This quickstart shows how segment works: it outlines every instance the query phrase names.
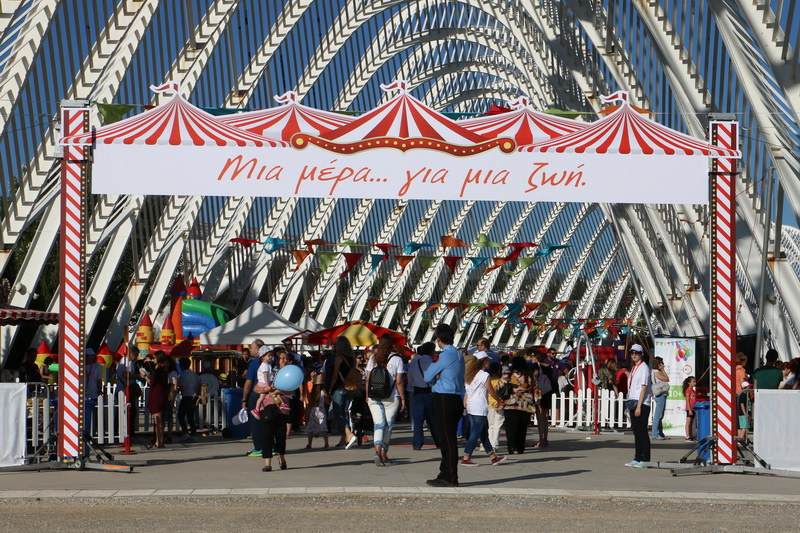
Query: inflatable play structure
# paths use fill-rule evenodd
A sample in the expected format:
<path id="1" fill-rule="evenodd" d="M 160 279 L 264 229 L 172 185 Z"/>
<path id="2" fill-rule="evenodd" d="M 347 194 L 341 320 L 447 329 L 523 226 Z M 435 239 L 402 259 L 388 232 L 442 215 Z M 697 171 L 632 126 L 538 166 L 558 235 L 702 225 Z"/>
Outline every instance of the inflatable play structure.
<path id="1" fill-rule="evenodd" d="M 174 357 L 189 356 L 194 349 L 199 346 L 201 335 L 230 321 L 235 315 L 229 310 L 222 306 L 201 300 L 202 293 L 197 279 L 193 279 L 188 290 L 182 278 L 178 275 L 170 290 L 171 300 L 170 307 L 160 331 L 159 342 L 155 343 L 154 328 L 149 314 L 144 313 L 136 333 L 136 343 L 141 357 L 160 350 Z"/>

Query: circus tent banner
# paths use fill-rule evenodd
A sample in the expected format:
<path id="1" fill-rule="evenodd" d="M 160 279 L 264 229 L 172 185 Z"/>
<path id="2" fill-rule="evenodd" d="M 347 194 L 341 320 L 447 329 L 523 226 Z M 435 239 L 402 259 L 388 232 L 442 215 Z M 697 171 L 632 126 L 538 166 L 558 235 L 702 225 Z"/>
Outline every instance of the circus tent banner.
<path id="1" fill-rule="evenodd" d="M 527 133 L 534 120 L 545 120 L 525 108 L 491 118 L 502 121 L 509 115 L 521 117 L 517 123 L 481 128 L 479 133 L 433 110 L 409 94 L 403 81 L 398 81 L 383 89 L 398 93 L 385 103 L 355 119 L 301 108 L 289 93 L 282 98 L 287 102 L 276 109 L 217 118 L 195 107 L 177 94 L 159 107 L 87 134 L 60 139 L 62 145 L 94 144 L 93 192 L 99 194 L 133 194 L 404 199 L 557 201 L 635 203 L 707 203 L 710 157 L 739 157 L 739 152 L 715 147 L 641 117 L 626 104 L 607 117 L 569 133 L 538 142 L 536 132 Z M 517 141 L 526 142 L 530 135 L 536 144 L 518 147 Z"/>

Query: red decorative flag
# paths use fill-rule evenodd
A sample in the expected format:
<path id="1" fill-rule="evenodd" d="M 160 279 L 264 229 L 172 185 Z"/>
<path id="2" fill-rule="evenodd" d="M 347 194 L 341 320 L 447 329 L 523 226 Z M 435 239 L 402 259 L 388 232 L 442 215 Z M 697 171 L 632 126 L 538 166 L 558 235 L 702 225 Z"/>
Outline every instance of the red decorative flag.
<path id="1" fill-rule="evenodd" d="M 383 301 L 384 300 L 378 299 L 368 299 L 367 302 L 366 311 L 372 311 L 379 303 Z"/>
<path id="2" fill-rule="evenodd" d="M 489 267 L 484 271 L 484 275 L 485 275 L 509 262 L 510 261 L 506 258 L 494 258 L 492 259 L 493 263 L 493 266 Z"/>
<path id="3" fill-rule="evenodd" d="M 511 243 L 507 246 L 514 249 L 511 252 L 505 259 L 508 261 L 516 261 L 519 257 L 522 252 L 525 248 L 533 246 L 538 246 L 534 243 L 528 242 L 524 242 L 522 243 Z"/>
<path id="4" fill-rule="evenodd" d="M 388 252 L 389 248 L 396 248 L 399 246 L 395 245 L 386 243 L 380 243 L 371 245 L 377 248 L 378 248 L 383 252 L 385 261 L 388 256 Z"/>
<path id="5" fill-rule="evenodd" d="M 323 239 L 314 239 L 310 240 L 304 242 L 307 247 L 310 253 L 314 253 L 314 251 L 313 246 L 328 245 L 332 244 L 330 243 L 329 243 Z"/>
<path id="6" fill-rule="evenodd" d="M 455 269 L 458 262 L 463 257 L 459 256 L 447 256 L 443 258 L 452 275 L 455 274 Z"/>
<path id="7" fill-rule="evenodd" d="M 486 304 L 486 306 L 481 309 L 481 312 L 486 311 L 488 310 L 493 312 L 493 316 L 497 316 L 502 309 L 505 305 L 504 303 L 488 303 L 490 304 Z"/>
<path id="8" fill-rule="evenodd" d="M 565 301 L 558 303 L 558 305 L 552 310 L 558 311 L 563 310 L 565 307 L 571 303 L 571 301 Z"/>
<path id="9" fill-rule="evenodd" d="M 231 242 L 240 244 L 246 248 L 250 248 L 253 244 L 257 244 L 261 242 L 257 240 L 256 240 L 240 238 L 234 238 L 229 240 Z"/>
<path id="10" fill-rule="evenodd" d="M 340 279 L 344 278 L 353 268 L 356 265 L 363 255 L 363 253 L 355 253 L 350 252 L 346 253 L 342 253 L 342 255 L 345 259 L 346 267 L 344 272 L 340 275 Z"/>
<path id="11" fill-rule="evenodd" d="M 541 306 L 541 302 L 528 302 L 523 304 L 525 311 L 518 316 L 523 317 L 529 314 L 534 311 L 540 306 Z"/>
<path id="12" fill-rule="evenodd" d="M 297 262 L 297 266 L 291 271 L 297 271 L 306 258 L 312 253 L 306 250 L 292 250 L 292 254 Z"/>
<path id="13" fill-rule="evenodd" d="M 510 112 L 513 110 L 507 107 L 491 104 L 489 112 L 485 115 L 489 116 L 501 114 Z"/>
<path id="14" fill-rule="evenodd" d="M 448 236 L 441 236 L 441 247 L 445 250 L 450 247 L 469 247 L 469 245 L 463 241 L 457 238 Z"/>
<path id="15" fill-rule="evenodd" d="M 408 302 L 409 306 L 409 313 L 413 313 L 414 312 L 422 306 L 424 302 L 418 301 L 410 301 Z"/>
<path id="16" fill-rule="evenodd" d="M 395 277 L 401 277 L 403 274 L 407 266 L 415 257 L 411 255 L 396 255 L 395 257 L 399 266 L 401 267 L 401 272 Z"/>
<path id="17" fill-rule="evenodd" d="M 457 302 L 447 303 L 447 308 L 448 310 L 452 310 L 458 308 L 468 309 L 468 306 L 466 303 Z"/>

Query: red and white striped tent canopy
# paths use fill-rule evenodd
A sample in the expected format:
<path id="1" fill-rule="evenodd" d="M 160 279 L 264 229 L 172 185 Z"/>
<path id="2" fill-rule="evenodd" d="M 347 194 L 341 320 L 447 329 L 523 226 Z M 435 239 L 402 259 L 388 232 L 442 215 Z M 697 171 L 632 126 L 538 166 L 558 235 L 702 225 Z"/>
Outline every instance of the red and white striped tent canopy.
<path id="1" fill-rule="evenodd" d="M 339 142 L 350 142 L 376 138 L 394 137 L 404 139 L 419 138 L 436 140 L 457 145 L 472 145 L 490 140 L 479 134 L 472 132 L 427 106 L 409 94 L 407 88 L 407 82 L 399 80 L 389 85 L 381 85 L 382 89 L 387 92 L 396 90 L 400 92 L 389 101 L 368 112 L 347 125 L 321 135 L 322 138 Z"/>
<path id="2" fill-rule="evenodd" d="M 300 132 L 308 133 L 317 135 L 346 125 L 355 119 L 350 116 L 313 109 L 297 102 L 297 94 L 291 91 L 275 98 L 276 102 L 286 104 L 273 108 L 217 117 L 218 121 L 265 137 L 278 138 L 289 141 L 294 134 Z"/>
<path id="3" fill-rule="evenodd" d="M 36 326 L 50 324 L 57 324 L 59 321 L 59 314 L 35 310 L 24 309 L 6 305 L 0 306 L 0 326 L 13 325 L 17 326 L 32 325 Z"/>
<path id="4" fill-rule="evenodd" d="M 518 146 L 530 145 L 536 142 L 548 140 L 584 129 L 590 124 L 562 118 L 532 110 L 528 105 L 529 101 L 526 97 L 521 97 L 509 103 L 513 111 L 494 115 L 474 118 L 458 121 L 459 125 L 473 132 L 488 138 L 513 138 Z"/>
<path id="5" fill-rule="evenodd" d="M 740 157 L 740 152 L 710 145 L 707 141 L 700 140 L 664 126 L 646 118 L 635 111 L 623 99 L 623 104 L 615 112 L 579 131 L 549 140 L 518 148 L 522 152 L 541 152 L 573 154 L 671 155 L 725 157 Z"/>
<path id="6" fill-rule="evenodd" d="M 61 144 L 69 145 L 102 144 L 195 146 L 282 147 L 289 146 L 285 142 L 266 138 L 219 122 L 215 117 L 194 106 L 180 96 L 178 84 L 173 82 L 157 87 L 150 87 L 155 92 L 175 92 L 174 96 L 165 103 L 141 114 L 110 125 L 101 127 L 92 132 L 61 139 Z"/>

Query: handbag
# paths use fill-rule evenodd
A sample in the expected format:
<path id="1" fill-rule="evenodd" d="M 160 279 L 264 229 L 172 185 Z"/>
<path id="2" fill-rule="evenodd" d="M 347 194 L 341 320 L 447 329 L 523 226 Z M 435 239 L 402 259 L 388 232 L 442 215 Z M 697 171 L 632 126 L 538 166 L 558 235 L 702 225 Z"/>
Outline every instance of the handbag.
<path id="1" fill-rule="evenodd" d="M 552 391 L 552 385 L 549 378 L 544 371 L 544 368 L 539 364 L 539 373 L 537 381 L 537 387 L 541 395 L 546 395 Z"/>
<path id="2" fill-rule="evenodd" d="M 362 383 L 363 377 L 362 373 L 355 366 L 351 366 L 346 376 L 343 376 L 340 370 L 339 375 L 342 380 L 342 385 L 345 390 L 351 391 L 355 391 L 360 389 Z"/>
<path id="3" fill-rule="evenodd" d="M 514 390 L 516 386 L 509 381 L 507 381 L 498 388 L 497 391 L 498 396 L 503 400 L 509 400 L 513 394 Z"/>
<path id="4" fill-rule="evenodd" d="M 658 380 L 654 380 L 651 386 L 651 389 L 653 396 L 660 397 L 665 395 L 669 392 L 670 388 L 669 382 Z"/>

